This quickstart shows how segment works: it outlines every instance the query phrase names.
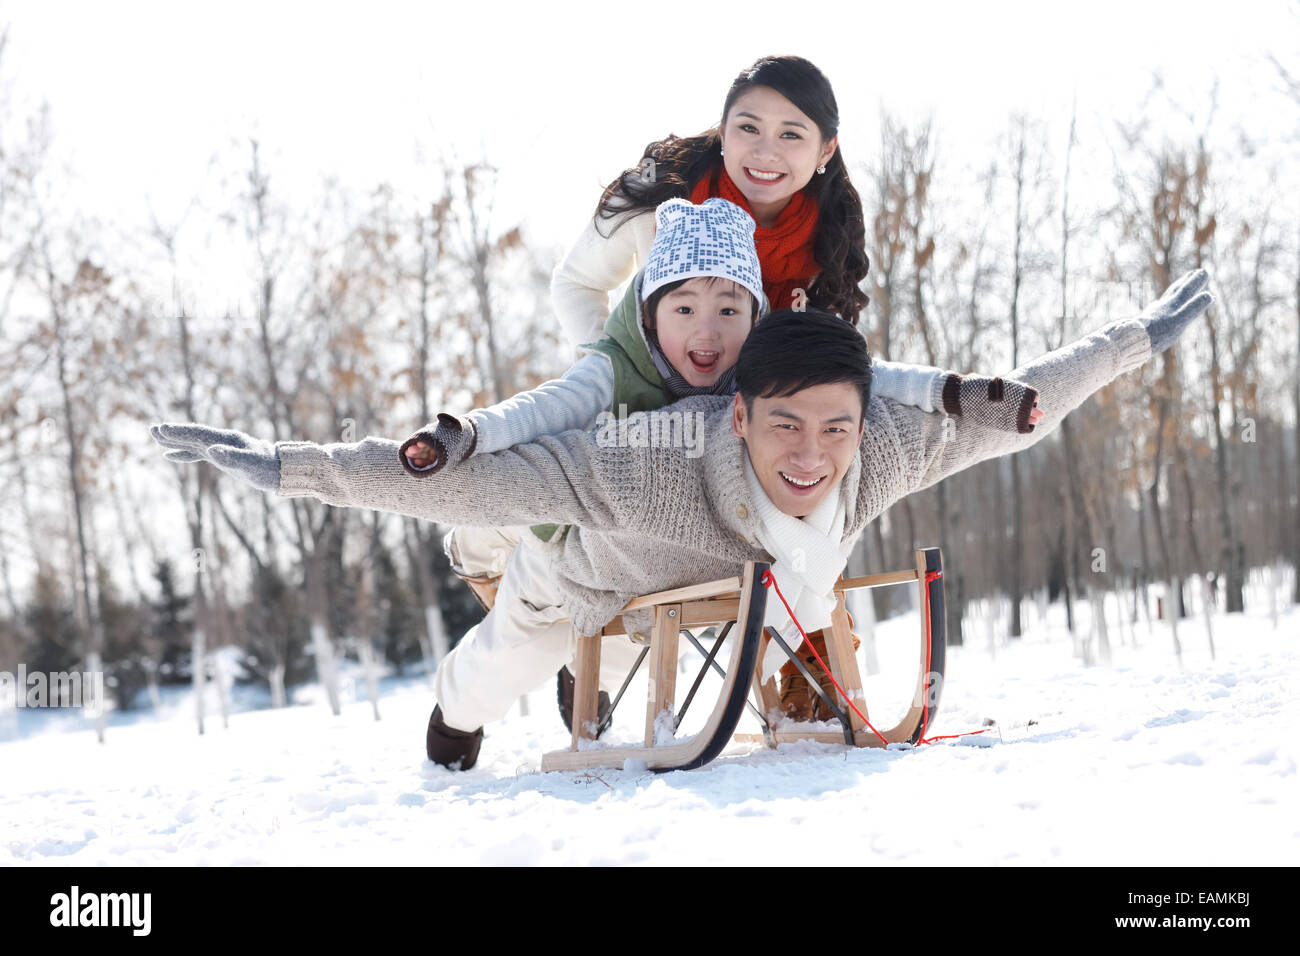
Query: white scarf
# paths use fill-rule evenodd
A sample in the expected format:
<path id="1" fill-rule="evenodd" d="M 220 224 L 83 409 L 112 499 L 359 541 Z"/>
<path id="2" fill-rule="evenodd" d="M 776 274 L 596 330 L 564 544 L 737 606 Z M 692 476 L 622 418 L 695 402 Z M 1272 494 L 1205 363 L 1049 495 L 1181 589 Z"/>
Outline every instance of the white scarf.
<path id="1" fill-rule="evenodd" d="M 775 558 L 770 570 L 805 633 L 828 627 L 836 604 L 833 587 L 844 570 L 853 542 L 843 540 L 846 514 L 841 483 L 828 494 L 812 513 L 802 519 L 782 513 L 768 498 L 757 478 L 746 451 L 744 458 L 745 477 L 758 517 L 757 537 L 761 546 Z M 803 639 L 774 588 L 767 596 L 765 625 L 774 627 L 793 649 Z M 771 642 L 761 663 L 761 680 L 769 680 L 786 658 L 778 644 Z"/>

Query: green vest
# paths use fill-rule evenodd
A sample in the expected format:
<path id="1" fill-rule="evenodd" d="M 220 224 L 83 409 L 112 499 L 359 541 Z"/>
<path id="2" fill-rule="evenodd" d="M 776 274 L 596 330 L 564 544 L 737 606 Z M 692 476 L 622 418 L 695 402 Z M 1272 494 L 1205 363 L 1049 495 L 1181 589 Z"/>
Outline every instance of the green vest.
<path id="1" fill-rule="evenodd" d="M 618 417 L 640 411 L 649 411 L 663 407 L 674 402 L 651 356 L 640 327 L 640 311 L 637 293 L 642 275 L 638 273 L 629 284 L 626 292 L 605 324 L 603 338 L 582 347 L 608 356 L 614 373 L 613 398 L 610 411 Z M 541 540 L 547 542 L 562 540 L 568 526 L 551 523 L 532 526 L 532 531 Z"/>

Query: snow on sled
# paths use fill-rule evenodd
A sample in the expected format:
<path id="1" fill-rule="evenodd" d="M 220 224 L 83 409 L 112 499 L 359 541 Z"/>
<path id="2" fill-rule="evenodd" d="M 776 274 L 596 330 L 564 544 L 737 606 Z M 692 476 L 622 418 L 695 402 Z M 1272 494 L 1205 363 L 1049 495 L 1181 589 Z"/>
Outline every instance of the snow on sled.
<path id="1" fill-rule="evenodd" d="M 604 746 L 595 739 L 612 718 L 612 711 L 597 725 L 601 639 L 628 633 L 621 613 L 596 635 L 578 635 L 571 745 L 568 749 L 545 754 L 540 769 L 547 771 L 642 765 L 656 771 L 696 769 L 713 760 L 730 742 L 763 742 L 772 747 L 802 739 L 867 747 L 918 743 L 937 711 L 945 666 L 945 625 L 941 551 L 937 548 L 917 550 L 915 568 L 842 580 L 835 585 L 837 604 L 826 638 L 828 668 L 853 705 L 827 697 L 789 644 L 763 625 L 765 608 L 779 582 L 773 582 L 767 563 L 747 562 L 741 576 L 647 595 L 631 601 L 622 612 L 653 610 L 654 622 L 649 641 L 623 684 L 624 691 L 643 662 L 649 659 L 644 742 L 640 745 Z M 882 731 L 871 729 L 844 598 L 849 591 L 915 582 L 920 594 L 921 630 L 918 676 L 910 707 L 897 725 Z M 804 730 L 787 720 L 778 731 L 772 727 L 779 709 L 775 679 L 760 680 L 759 663 L 771 640 L 778 642 L 807 678 L 810 689 L 824 698 L 841 728 L 827 732 L 824 723 Z M 673 738 L 706 675 L 712 672 L 722 678 L 714 706 L 702 728 L 686 741 Z M 677 702 L 678 648 L 684 638 L 705 658 L 680 707 Z M 746 708 L 759 719 L 762 734 L 734 733 Z M 707 627 L 720 627 L 709 649 L 691 631 Z M 716 659 L 727 637 L 733 638 L 726 668 Z"/>

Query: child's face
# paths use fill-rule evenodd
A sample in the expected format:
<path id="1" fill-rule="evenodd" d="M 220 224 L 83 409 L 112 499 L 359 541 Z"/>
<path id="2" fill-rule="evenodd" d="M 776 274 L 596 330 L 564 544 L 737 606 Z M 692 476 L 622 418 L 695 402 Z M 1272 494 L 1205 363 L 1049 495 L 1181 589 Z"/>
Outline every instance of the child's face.
<path id="1" fill-rule="evenodd" d="M 655 326 L 660 346 L 666 358 L 693 387 L 713 386 L 724 373 L 736 364 L 741 346 L 751 330 L 754 318 L 752 297 L 748 290 L 731 280 L 702 278 L 689 279 L 658 301 L 655 316 Z"/>

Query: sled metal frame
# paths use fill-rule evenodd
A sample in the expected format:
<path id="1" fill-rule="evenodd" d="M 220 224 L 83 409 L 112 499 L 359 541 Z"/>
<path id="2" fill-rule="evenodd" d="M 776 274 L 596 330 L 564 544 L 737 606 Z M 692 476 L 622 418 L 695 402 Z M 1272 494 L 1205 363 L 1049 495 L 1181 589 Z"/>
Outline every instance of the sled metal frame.
<path id="1" fill-rule="evenodd" d="M 650 660 L 643 746 L 602 746 L 594 739 L 609 721 L 597 729 L 600 647 L 603 637 L 627 634 L 621 613 L 596 635 L 578 635 L 571 747 L 543 755 L 542 771 L 621 767 L 629 760 L 641 761 L 654 772 L 697 768 L 713 760 L 729 742 L 761 742 L 770 747 L 800 739 L 878 748 L 884 745 L 853 710 L 837 700 L 828 701 L 841 724 L 841 731 L 802 729 L 785 719 L 782 730 L 771 729 L 781 711 L 775 677 L 762 683 L 757 666 L 772 637 L 762 628 L 767 599 L 777 599 L 761 581 L 768 564 L 748 561 L 741 576 L 647 595 L 630 601 L 623 611 L 653 608 L 654 622 L 648 648 L 641 654 L 614 702 L 615 707 L 643 659 Z M 919 674 L 910 708 L 900 722 L 882 733 L 888 743 L 918 743 L 937 711 L 945 666 L 946 641 L 941 551 L 937 548 L 915 550 L 915 568 L 842 580 L 835 584 L 837 603 L 826 637 L 827 658 L 832 674 L 864 714 L 868 714 L 844 600 L 849 591 L 909 583 L 917 584 L 921 611 Z M 709 669 L 721 674 L 723 683 L 713 710 L 702 729 L 687 742 L 656 745 L 656 724 L 671 719 L 676 728 Z M 680 710 L 676 712 L 677 652 L 682 635 L 706 658 Z M 746 706 L 758 716 L 763 733 L 732 734 Z M 706 650 L 688 629 L 722 625 L 711 650 Z M 734 639 L 726 671 L 714 658 L 728 634 Z M 818 684 L 796 655 L 791 657 L 807 677 L 812 693 L 821 693 Z M 752 691 L 757 708 L 747 700 Z"/>

